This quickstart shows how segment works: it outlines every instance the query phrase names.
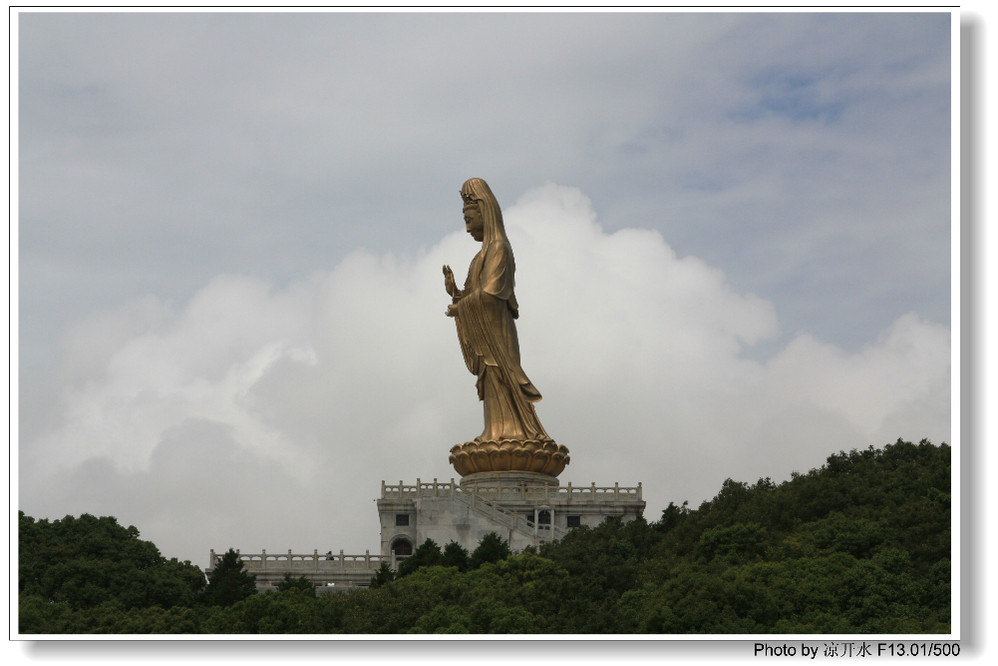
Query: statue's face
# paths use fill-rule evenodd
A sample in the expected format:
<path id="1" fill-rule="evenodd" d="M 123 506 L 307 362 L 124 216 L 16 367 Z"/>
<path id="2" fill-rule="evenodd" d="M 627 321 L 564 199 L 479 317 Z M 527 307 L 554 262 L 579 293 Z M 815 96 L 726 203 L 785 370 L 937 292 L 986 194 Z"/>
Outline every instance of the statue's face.
<path id="1" fill-rule="evenodd" d="M 463 210 L 466 227 L 467 232 L 477 241 L 481 242 L 484 237 L 484 220 L 477 204 L 465 206 Z"/>

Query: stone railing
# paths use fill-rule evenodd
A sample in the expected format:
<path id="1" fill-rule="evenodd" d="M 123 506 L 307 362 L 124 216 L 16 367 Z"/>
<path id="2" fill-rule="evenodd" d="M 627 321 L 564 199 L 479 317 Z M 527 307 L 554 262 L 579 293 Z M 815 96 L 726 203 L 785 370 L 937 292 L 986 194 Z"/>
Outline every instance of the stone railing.
<path id="1" fill-rule="evenodd" d="M 642 488 L 641 483 L 634 487 L 623 487 L 616 483 L 612 486 L 596 486 L 594 482 L 588 486 L 574 486 L 570 483 L 564 486 L 530 486 L 514 483 L 484 487 L 477 487 L 474 492 L 466 491 L 452 479 L 448 482 L 439 482 L 436 478 L 431 482 L 423 482 L 418 478 L 415 485 L 407 485 L 400 481 L 397 485 L 382 483 L 382 499 L 411 499 L 424 496 L 440 497 L 461 494 L 468 495 L 472 494 L 489 501 L 525 501 L 533 503 L 629 503 L 642 501 Z"/>
<path id="2" fill-rule="evenodd" d="M 347 555 L 341 550 L 337 556 L 331 553 L 321 554 L 316 550 L 309 554 L 297 554 L 289 550 L 285 553 L 277 554 L 268 554 L 265 549 L 258 553 L 245 554 L 240 552 L 239 557 L 246 571 L 250 573 L 263 573 L 269 570 L 297 573 L 343 573 L 376 571 L 384 561 L 391 565 L 390 556 L 372 555 L 368 551 L 363 555 Z M 210 554 L 211 570 L 222 556 L 211 549 Z"/>
<path id="3" fill-rule="evenodd" d="M 413 499 L 420 496 L 448 497 L 461 492 L 460 486 L 452 479 L 448 482 L 439 482 L 435 479 L 430 483 L 421 482 L 419 478 L 414 486 L 405 484 L 400 480 L 397 485 L 388 484 L 382 480 L 382 499 L 398 499 L 402 500 Z"/>

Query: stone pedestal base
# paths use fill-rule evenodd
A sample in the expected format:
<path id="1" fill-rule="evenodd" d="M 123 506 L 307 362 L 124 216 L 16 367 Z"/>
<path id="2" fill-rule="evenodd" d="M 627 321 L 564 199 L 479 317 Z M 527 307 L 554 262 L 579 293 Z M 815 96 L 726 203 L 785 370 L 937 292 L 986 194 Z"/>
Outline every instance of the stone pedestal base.
<path id="1" fill-rule="evenodd" d="M 515 440 L 485 441 L 476 440 L 451 448 L 449 461 L 462 477 L 483 472 L 531 472 L 555 477 L 562 472 L 570 460 L 568 448 L 557 444 L 552 440 L 537 440 L 519 441 Z"/>

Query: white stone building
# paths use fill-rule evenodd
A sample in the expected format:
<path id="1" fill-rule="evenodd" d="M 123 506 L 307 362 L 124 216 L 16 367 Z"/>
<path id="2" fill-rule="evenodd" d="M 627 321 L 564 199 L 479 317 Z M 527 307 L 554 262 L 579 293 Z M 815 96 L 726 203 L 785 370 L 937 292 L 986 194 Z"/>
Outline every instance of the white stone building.
<path id="1" fill-rule="evenodd" d="M 306 577 L 323 593 L 366 587 L 383 562 L 396 570 L 398 562 L 429 538 L 441 548 L 453 540 L 471 553 L 487 533 L 494 532 L 508 542 L 513 551 L 561 538 L 571 529 L 585 525 L 593 527 L 610 518 L 632 520 L 642 515 L 645 505 L 641 495 L 641 483 L 633 487 L 559 484 L 556 477 L 533 472 L 508 471 L 469 474 L 456 484 L 454 480 L 390 484 L 382 481 L 381 496 L 377 503 L 381 527 L 381 541 L 379 554 L 350 555 L 327 553 L 240 553 L 245 569 L 256 576 L 258 590 L 272 589 L 290 573 L 293 578 Z M 212 550 L 207 574 L 221 555 Z"/>

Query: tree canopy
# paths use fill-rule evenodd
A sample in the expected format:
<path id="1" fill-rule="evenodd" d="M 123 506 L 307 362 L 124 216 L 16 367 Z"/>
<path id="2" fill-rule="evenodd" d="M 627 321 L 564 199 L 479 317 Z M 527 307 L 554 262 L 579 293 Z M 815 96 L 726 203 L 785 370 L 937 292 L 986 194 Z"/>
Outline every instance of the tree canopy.
<path id="1" fill-rule="evenodd" d="M 85 515 L 51 522 L 20 515 L 20 628 L 22 633 L 556 633 L 567 634 L 626 633 L 693 634 L 949 633 L 951 614 L 950 529 L 950 446 L 899 441 L 885 447 L 832 454 L 822 466 L 778 484 L 763 478 L 751 484 L 727 479 L 714 497 L 693 510 L 686 502 L 666 506 L 659 520 L 608 521 L 596 527 L 576 527 L 560 540 L 514 554 L 497 534 L 486 535 L 471 554 L 453 541 L 442 548 L 428 539 L 394 571 L 383 565 L 368 588 L 342 595 L 305 593 L 309 582 L 286 577 L 279 590 L 254 595 L 252 581 L 231 549 L 220 559 L 207 586 L 198 567 L 162 558 L 153 544 L 139 540 L 135 527 L 123 528 L 113 519 Z"/>
<path id="2" fill-rule="evenodd" d="M 229 606 L 254 594 L 256 589 L 254 576 L 246 572 L 237 552 L 230 548 L 215 564 L 210 575 L 204 597 L 206 604 L 217 606 Z M 289 587 L 294 587 L 294 582 L 286 575 L 284 583 Z"/>

